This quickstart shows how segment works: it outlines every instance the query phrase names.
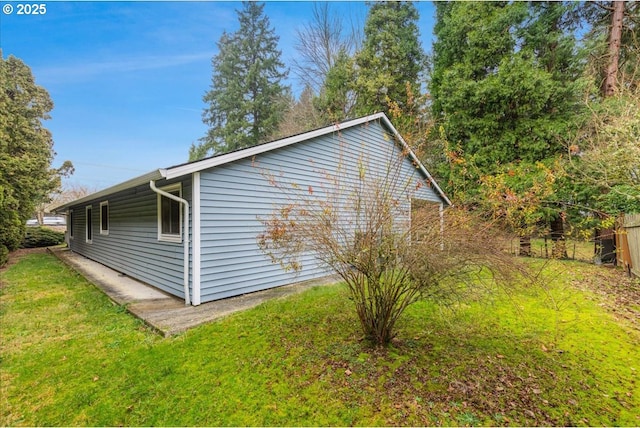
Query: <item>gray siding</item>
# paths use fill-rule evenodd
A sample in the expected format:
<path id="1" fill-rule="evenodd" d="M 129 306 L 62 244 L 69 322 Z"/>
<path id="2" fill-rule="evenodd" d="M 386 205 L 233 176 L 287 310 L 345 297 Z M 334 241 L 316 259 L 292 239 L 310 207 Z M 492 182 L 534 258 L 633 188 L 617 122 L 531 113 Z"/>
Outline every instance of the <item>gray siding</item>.
<path id="1" fill-rule="evenodd" d="M 176 296 L 184 298 L 183 283 L 183 243 L 158 241 L 157 210 L 157 195 L 147 185 L 137 187 L 79 205 L 73 206 L 74 238 L 69 240 L 69 245 L 72 250 L 86 257 L 101 263 L 127 275 L 147 283 Z M 100 235 L 100 202 L 109 201 L 109 235 Z M 92 205 L 92 220 L 93 238 L 91 243 L 86 243 L 86 209 L 88 205 Z M 190 202 L 192 197 L 191 177 L 186 177 L 182 182 L 182 197 Z M 179 181 L 175 180 L 170 182 L 158 181 L 156 186 L 161 187 Z"/>
<path id="2" fill-rule="evenodd" d="M 201 173 L 201 295 L 204 302 L 324 276 L 329 272 L 317 263 L 311 255 L 301 258 L 303 270 L 297 274 L 283 271 L 279 265 L 275 265 L 258 249 L 256 237 L 264 229 L 258 218 L 266 218 L 278 204 L 287 202 L 286 196 L 269 182 L 265 174 L 273 174 L 276 179 L 291 182 L 304 189 L 311 187 L 320 195 L 322 187 L 327 185 L 322 176 L 342 169 L 348 177 L 358 176 L 358 163 L 364 161 L 368 172 L 383 171 L 389 164 L 391 156 L 398 156 L 399 150 L 378 121 L 346 129 L 343 133 L 327 135 L 261 154 L 252 159 L 246 159 L 219 166 Z M 426 186 L 418 188 L 412 184 L 421 179 L 414 165 L 407 159 L 403 164 L 401 178 L 412 183 L 409 187 L 413 197 L 440 203 L 442 199 Z M 399 221 L 410 221 L 410 195 L 399 211 Z"/>

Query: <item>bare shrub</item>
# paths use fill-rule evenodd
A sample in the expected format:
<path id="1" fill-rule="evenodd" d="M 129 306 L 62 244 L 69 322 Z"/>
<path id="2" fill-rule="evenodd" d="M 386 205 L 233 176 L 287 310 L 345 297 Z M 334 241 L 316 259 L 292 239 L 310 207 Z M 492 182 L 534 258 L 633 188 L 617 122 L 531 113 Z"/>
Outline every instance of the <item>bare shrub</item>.
<path id="1" fill-rule="evenodd" d="M 377 345 L 386 345 L 395 335 L 394 327 L 399 317 L 409 305 L 422 298 L 450 299 L 463 297 L 466 291 L 475 292 L 480 285 L 509 284 L 522 268 L 505 250 L 507 238 L 492 226 L 466 211 L 451 207 L 444 211 L 441 204 L 418 198 L 429 184 L 416 173 L 407 174 L 407 152 L 394 153 L 386 165 L 375 165 L 363 155 L 351 163 L 342 160 L 334 172 L 317 171 L 322 183 L 319 189 L 288 181 L 285 177 L 265 173 L 272 185 L 281 190 L 286 202 L 278 205 L 268 217 L 261 219 L 265 229 L 258 237 L 258 245 L 272 260 L 286 270 L 302 270 L 302 257 L 311 254 L 340 276 L 347 285 L 365 336 Z"/>

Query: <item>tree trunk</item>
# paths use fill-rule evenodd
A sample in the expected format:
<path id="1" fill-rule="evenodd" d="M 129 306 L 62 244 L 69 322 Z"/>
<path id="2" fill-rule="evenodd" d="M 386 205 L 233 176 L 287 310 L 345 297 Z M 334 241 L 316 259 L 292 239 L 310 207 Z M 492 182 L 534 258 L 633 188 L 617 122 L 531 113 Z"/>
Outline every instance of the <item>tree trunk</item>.
<path id="1" fill-rule="evenodd" d="M 551 236 L 553 244 L 552 253 L 552 257 L 556 259 L 566 259 L 567 257 L 565 236 L 564 235 L 564 227 L 563 220 L 562 216 L 558 216 L 551 221 Z"/>
<path id="2" fill-rule="evenodd" d="M 530 257 L 531 255 L 531 244 L 530 237 L 528 236 L 526 237 L 520 237 L 520 244 L 519 255 L 525 257 Z"/>
<path id="3" fill-rule="evenodd" d="M 610 30 L 608 53 L 608 62 L 605 79 L 603 83 L 602 93 L 606 97 L 611 96 L 614 94 L 617 87 L 617 77 L 622 31 L 625 5 L 623 1 L 613 1 L 613 7 L 612 20 Z"/>
<path id="4" fill-rule="evenodd" d="M 36 213 L 36 218 L 40 227 L 44 225 L 44 204 L 39 204 Z"/>

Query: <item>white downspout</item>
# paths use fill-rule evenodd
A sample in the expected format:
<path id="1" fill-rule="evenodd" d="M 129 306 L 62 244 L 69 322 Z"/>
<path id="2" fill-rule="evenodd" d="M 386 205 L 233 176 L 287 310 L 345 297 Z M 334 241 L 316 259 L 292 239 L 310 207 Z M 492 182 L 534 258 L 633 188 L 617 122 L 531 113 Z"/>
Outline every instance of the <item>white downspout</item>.
<path id="1" fill-rule="evenodd" d="M 156 193 L 183 204 L 184 208 L 184 213 L 183 217 L 184 225 L 183 241 L 184 247 L 184 285 L 185 305 L 190 305 L 189 288 L 189 204 L 187 200 L 171 194 L 157 188 L 154 180 L 150 180 L 150 188 Z"/>

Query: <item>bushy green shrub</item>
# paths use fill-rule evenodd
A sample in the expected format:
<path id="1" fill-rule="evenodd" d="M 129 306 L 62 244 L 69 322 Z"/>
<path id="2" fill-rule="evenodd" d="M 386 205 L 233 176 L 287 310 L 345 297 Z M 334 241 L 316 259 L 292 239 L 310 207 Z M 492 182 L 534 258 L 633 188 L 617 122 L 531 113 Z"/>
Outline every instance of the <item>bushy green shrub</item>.
<path id="1" fill-rule="evenodd" d="M 5 245 L 1 244 L 0 245 L 0 267 L 4 266 L 7 262 L 8 261 L 8 257 L 9 251 Z"/>
<path id="2" fill-rule="evenodd" d="M 0 184 L 0 266 L 3 266 L 7 261 L 8 253 L 19 248 L 25 233 L 25 225 L 16 211 L 2 205 L 3 200 L 2 187 Z"/>
<path id="3" fill-rule="evenodd" d="M 0 267 L 6 264 L 8 260 L 8 253 L 19 248 L 22 236 L 24 236 L 24 226 L 16 212 L 14 211 L 3 209 L 2 204 L 0 204 Z M 0 199 L 2 199 L 2 195 L 0 193 Z M 0 185 L 0 191 L 2 190 Z"/>
<path id="4" fill-rule="evenodd" d="M 22 248 L 34 248 L 52 246 L 63 243 L 65 238 L 65 233 L 42 227 L 29 227 L 27 229 L 25 237 L 22 244 Z"/>

